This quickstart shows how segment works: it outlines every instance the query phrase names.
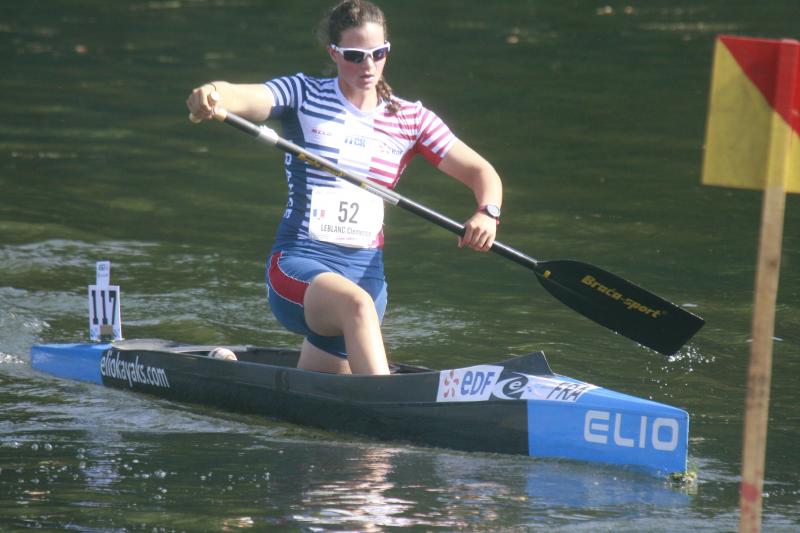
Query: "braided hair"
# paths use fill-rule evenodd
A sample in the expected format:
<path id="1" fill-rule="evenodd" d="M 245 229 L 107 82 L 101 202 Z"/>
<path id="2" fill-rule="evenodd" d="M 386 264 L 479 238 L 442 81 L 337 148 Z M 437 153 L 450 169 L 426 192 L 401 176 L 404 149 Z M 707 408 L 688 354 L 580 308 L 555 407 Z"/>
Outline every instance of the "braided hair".
<path id="1" fill-rule="evenodd" d="M 348 29 L 361 26 L 367 23 L 375 23 L 382 27 L 384 34 L 388 39 L 388 30 L 385 17 L 381 9 L 367 0 L 343 0 L 331 9 L 325 22 L 325 30 L 324 35 L 327 39 L 327 43 L 339 44 L 343 32 Z M 389 114 L 396 114 L 400 108 L 399 102 L 394 98 L 391 86 L 386 81 L 386 77 L 382 76 L 375 86 L 380 99 L 385 102 Z"/>

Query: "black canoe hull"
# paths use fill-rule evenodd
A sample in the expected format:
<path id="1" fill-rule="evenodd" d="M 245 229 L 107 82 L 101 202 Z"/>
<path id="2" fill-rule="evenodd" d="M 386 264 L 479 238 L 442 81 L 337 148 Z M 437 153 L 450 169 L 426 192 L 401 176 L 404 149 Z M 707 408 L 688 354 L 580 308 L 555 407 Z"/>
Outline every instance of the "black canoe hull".
<path id="1" fill-rule="evenodd" d="M 151 394 L 170 400 L 208 405 L 235 412 L 267 416 L 294 423 L 378 438 L 461 450 L 521 454 L 528 454 L 527 409 L 524 401 L 512 402 L 500 400 L 477 403 L 436 403 L 440 372 L 406 365 L 392 365 L 393 375 L 383 378 L 372 376 L 341 376 L 302 371 L 295 369 L 298 352 L 242 346 L 231 346 L 240 361 L 236 363 L 208 358 L 204 355 L 213 347 L 175 347 L 171 350 L 139 348 L 123 344 L 113 348 L 107 359 L 121 364 L 162 369 L 169 378 L 169 388 L 111 376 L 109 371 L 101 380 L 105 386 Z M 526 370 L 538 369 L 540 373 L 552 375 L 543 353 L 530 354 Z M 486 424 L 491 421 L 493 439 L 486 440 Z"/>
<path id="2" fill-rule="evenodd" d="M 297 369 L 297 351 L 243 346 L 227 346 L 237 355 L 237 362 L 208 357 L 214 346 L 193 346 L 158 340 L 135 340 L 106 344 L 46 344 L 31 347 L 32 367 L 56 375 L 154 395 L 174 401 L 197 403 L 241 413 L 256 414 L 308 426 L 378 438 L 460 450 L 518 454 L 628 465 L 662 473 L 685 472 L 688 447 L 689 415 L 681 409 L 605 389 L 552 372 L 541 351 L 493 363 L 440 371 L 406 365 L 392 365 L 391 376 L 335 375 Z"/>

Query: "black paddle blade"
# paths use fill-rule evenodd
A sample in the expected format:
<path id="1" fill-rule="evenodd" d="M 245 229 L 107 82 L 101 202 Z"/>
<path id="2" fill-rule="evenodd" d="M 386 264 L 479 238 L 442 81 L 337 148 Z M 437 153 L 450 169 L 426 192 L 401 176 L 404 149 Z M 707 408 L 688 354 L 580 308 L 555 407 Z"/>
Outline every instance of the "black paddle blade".
<path id="1" fill-rule="evenodd" d="M 678 351 L 705 323 L 703 319 L 618 276 L 592 265 L 572 260 L 539 261 L 536 272 L 540 282 L 546 290 L 566 305 L 590 319 L 626 337 L 666 355 L 670 355 Z"/>

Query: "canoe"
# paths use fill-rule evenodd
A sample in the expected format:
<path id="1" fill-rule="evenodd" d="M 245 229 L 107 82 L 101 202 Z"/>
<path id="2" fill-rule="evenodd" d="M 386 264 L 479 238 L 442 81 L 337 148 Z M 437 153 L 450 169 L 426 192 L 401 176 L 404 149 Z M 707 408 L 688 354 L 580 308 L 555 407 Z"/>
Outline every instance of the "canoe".
<path id="1" fill-rule="evenodd" d="M 298 351 L 250 346 L 224 346 L 236 354 L 236 362 L 209 357 L 215 346 L 188 345 L 165 340 L 147 339 L 106 343 L 33 345 L 30 353 L 33 368 L 57 376 L 158 396 L 169 400 L 202 404 L 242 413 L 253 413 L 294 423 L 382 439 L 452 449 L 615 464 L 659 474 L 686 472 L 689 418 L 685 410 L 617 392 L 553 373 L 543 353 L 534 352 L 495 363 L 441 370 L 394 363 L 388 376 L 336 375 L 296 369 Z"/>

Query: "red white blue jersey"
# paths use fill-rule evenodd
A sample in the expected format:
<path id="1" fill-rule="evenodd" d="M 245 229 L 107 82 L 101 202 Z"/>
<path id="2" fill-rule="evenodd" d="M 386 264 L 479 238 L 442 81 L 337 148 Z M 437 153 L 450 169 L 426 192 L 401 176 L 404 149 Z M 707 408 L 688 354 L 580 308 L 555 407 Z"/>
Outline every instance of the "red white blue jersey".
<path id="1" fill-rule="evenodd" d="M 420 103 L 396 99 L 400 104 L 400 110 L 392 116 L 383 101 L 374 110 L 363 112 L 352 105 L 340 91 L 337 78 L 313 78 L 300 74 L 274 79 L 265 83 L 273 96 L 274 104 L 269 118 L 281 120 L 283 136 L 300 146 L 327 159 L 354 174 L 389 188 L 395 187 L 404 169 L 415 154 L 420 153 L 436 167 L 457 139 L 440 118 Z M 342 181 L 287 154 L 285 168 L 289 191 L 287 206 L 277 234 L 276 249 L 303 240 L 311 239 L 309 232 L 312 194 L 315 188 L 339 186 Z M 383 242 L 382 233 L 372 247 L 380 248 Z"/>

